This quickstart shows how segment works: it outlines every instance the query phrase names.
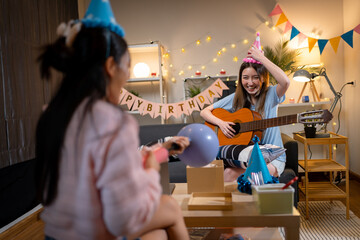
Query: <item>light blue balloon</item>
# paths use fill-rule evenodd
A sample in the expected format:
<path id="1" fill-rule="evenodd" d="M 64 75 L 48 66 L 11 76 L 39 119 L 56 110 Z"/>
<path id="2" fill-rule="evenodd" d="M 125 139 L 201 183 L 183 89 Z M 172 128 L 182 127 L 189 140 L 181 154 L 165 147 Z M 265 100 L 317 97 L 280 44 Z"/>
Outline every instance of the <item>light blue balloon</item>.
<path id="1" fill-rule="evenodd" d="M 206 165 L 212 162 L 216 157 L 218 152 L 219 146 L 219 141 L 214 131 L 209 127 L 203 124 L 195 123 L 194 124 L 190 124 L 184 127 L 179 131 L 178 136 L 183 136 L 188 137 L 190 141 L 190 145 L 185 149 L 183 153 L 179 155 L 180 160 L 187 165 L 194 167 L 201 167 Z"/>

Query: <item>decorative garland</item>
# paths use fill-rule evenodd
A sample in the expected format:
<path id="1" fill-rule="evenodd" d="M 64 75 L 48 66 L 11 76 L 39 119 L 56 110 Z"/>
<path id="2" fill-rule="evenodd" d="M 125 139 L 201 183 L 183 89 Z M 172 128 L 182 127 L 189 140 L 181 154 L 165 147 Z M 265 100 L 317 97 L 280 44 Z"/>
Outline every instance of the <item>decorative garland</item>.
<path id="1" fill-rule="evenodd" d="M 121 91 L 120 100 L 120 105 L 126 105 L 130 111 L 139 111 L 140 115 L 144 115 L 149 114 L 150 117 L 155 118 L 159 116 L 165 119 L 167 119 L 172 116 L 176 118 L 180 117 L 183 114 L 187 115 L 191 115 L 193 111 L 199 111 L 204 108 L 205 104 L 212 104 L 215 97 L 217 98 L 222 96 L 224 90 L 230 89 L 226 85 L 221 79 L 217 79 L 212 85 L 202 92 L 194 97 L 190 99 L 176 103 L 166 104 L 161 104 L 148 101 L 138 97 L 123 88 Z"/>
<path id="2" fill-rule="evenodd" d="M 277 26 L 281 24 L 286 23 L 284 31 L 284 33 L 288 32 L 291 28 L 291 32 L 290 39 L 291 40 L 297 36 L 298 36 L 298 40 L 299 46 L 307 37 L 309 46 L 309 51 L 310 53 L 316 43 L 318 43 L 320 54 L 321 55 L 327 43 L 330 42 L 331 45 L 336 54 L 337 52 L 338 46 L 341 38 L 342 39 L 343 39 L 349 46 L 353 48 L 353 33 L 354 31 L 360 34 L 360 24 L 358 25 L 353 29 L 339 36 L 328 39 L 319 39 L 310 37 L 306 35 L 299 31 L 296 27 L 292 25 L 288 19 L 279 5 L 277 4 L 270 14 L 269 13 L 269 17 L 281 14 L 275 26 Z"/>

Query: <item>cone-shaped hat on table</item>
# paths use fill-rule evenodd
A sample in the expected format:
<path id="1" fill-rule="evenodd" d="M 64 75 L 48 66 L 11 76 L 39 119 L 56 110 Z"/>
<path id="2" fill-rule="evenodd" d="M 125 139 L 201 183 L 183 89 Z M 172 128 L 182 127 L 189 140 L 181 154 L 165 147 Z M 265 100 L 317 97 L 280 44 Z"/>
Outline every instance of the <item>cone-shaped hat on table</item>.
<path id="1" fill-rule="evenodd" d="M 257 36 L 255 42 L 252 44 L 256 47 L 261 51 L 262 51 L 261 48 L 260 38 L 260 34 L 261 33 L 257 32 Z M 243 59 L 244 62 L 248 62 L 253 63 L 262 64 L 262 63 L 250 57 L 247 57 Z"/>
<path id="2" fill-rule="evenodd" d="M 244 174 L 244 178 L 243 179 L 247 180 L 249 176 L 250 180 L 251 178 L 251 174 L 252 172 L 259 173 L 261 170 L 263 177 L 264 183 L 272 182 L 272 178 L 267 167 L 258 144 L 259 139 L 256 135 L 253 139 L 254 143 L 255 142 L 247 168 Z"/>
<path id="3" fill-rule="evenodd" d="M 122 37 L 124 37 L 125 33 L 122 27 L 116 22 L 109 0 L 92 0 L 90 3 L 88 8 L 83 19 L 80 20 L 86 28 L 94 28 L 99 27 L 106 28 L 113 32 Z"/>

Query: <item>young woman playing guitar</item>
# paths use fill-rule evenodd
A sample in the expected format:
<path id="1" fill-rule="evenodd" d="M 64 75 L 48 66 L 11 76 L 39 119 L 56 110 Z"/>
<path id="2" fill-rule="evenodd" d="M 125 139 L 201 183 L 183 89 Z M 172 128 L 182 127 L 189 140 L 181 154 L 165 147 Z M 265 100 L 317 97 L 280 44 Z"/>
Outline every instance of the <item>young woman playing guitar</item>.
<path id="1" fill-rule="evenodd" d="M 278 109 L 278 105 L 284 101 L 285 97 L 285 93 L 289 87 L 290 81 L 286 74 L 277 66 L 264 56 L 263 52 L 259 50 L 257 46 L 253 45 L 248 52 L 247 57 L 241 65 L 239 73 L 239 83 L 235 92 L 230 95 L 207 107 L 201 111 L 200 115 L 208 122 L 219 127 L 224 135 L 229 138 L 234 138 L 235 132 L 233 127 L 234 123 L 229 121 L 223 120 L 213 114 L 213 109 L 221 108 L 230 112 L 234 112 L 240 109 L 245 108 L 255 111 L 261 114 L 263 119 L 273 118 L 277 117 Z M 272 144 L 283 148 L 283 145 L 279 127 L 272 127 L 264 130 L 261 140 L 261 144 Z M 270 174 L 277 177 L 283 172 L 285 165 L 286 158 L 285 153 L 275 160 L 267 164 Z M 279 83 L 273 86 L 269 86 L 269 71 Z M 243 169 L 236 169 L 234 175 L 238 176 L 246 170 Z"/>

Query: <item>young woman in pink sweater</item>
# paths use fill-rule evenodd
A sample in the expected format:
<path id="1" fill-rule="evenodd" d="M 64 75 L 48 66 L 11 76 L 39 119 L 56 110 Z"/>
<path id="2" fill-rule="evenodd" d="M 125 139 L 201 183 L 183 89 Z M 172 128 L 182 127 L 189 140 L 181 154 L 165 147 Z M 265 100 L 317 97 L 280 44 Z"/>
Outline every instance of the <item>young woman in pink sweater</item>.
<path id="1" fill-rule="evenodd" d="M 123 38 L 123 32 L 118 30 L 117 25 L 109 27 L 87 25 L 84 21 L 60 26 L 57 33 L 63 35 L 53 43 L 45 47 L 39 59 L 42 77 L 50 80 L 50 69 L 54 68 L 64 74 L 58 90 L 39 120 L 36 133 L 37 174 L 38 194 L 44 208 L 42 215 L 45 225 L 45 234 L 47 239 L 126 239 L 140 238 L 144 239 L 189 239 L 179 205 L 172 197 L 161 194 L 161 187 L 159 183 L 159 164 L 149 150 L 139 151 L 138 126 L 134 119 L 118 107 L 121 89 L 129 77 L 130 58 L 126 42 Z M 172 151 L 171 154 L 180 153 L 190 144 L 186 137 L 175 137 L 173 140 L 180 146 L 180 150 Z M 144 164 L 141 156 L 146 154 L 148 156 Z M 173 143 L 166 142 L 165 148 Z"/>

